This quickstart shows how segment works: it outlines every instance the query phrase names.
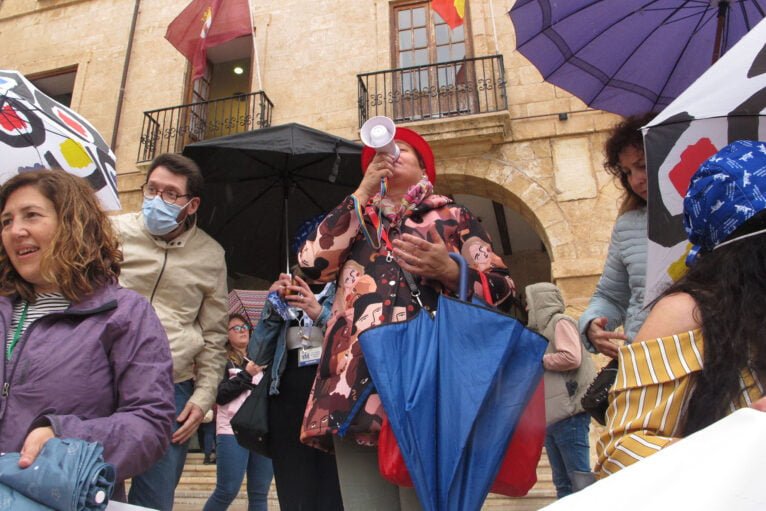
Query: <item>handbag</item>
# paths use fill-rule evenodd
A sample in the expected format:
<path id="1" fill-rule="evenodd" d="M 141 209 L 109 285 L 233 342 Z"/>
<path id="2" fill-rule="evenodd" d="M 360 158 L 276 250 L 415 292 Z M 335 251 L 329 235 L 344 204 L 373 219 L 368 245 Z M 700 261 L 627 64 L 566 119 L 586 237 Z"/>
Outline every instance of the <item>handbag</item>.
<path id="1" fill-rule="evenodd" d="M 413 484 L 394 434 L 387 417 L 384 417 L 378 440 L 378 459 L 379 471 L 382 477 L 393 484 L 399 486 L 412 487 Z"/>
<path id="2" fill-rule="evenodd" d="M 263 371 L 263 377 L 254 388 L 231 419 L 230 423 L 237 442 L 242 446 L 265 456 L 271 457 L 269 446 L 268 393 L 271 380 L 270 371 Z"/>
<path id="3" fill-rule="evenodd" d="M 616 379 L 618 368 L 618 363 L 617 359 L 612 359 L 608 364 L 601 369 L 586 391 L 581 400 L 581 404 L 584 410 L 590 414 L 596 421 L 602 425 L 606 425 L 605 415 L 608 407 L 608 394 Z"/>
<path id="4" fill-rule="evenodd" d="M 536 472 L 545 438 L 545 410 L 544 389 L 542 381 L 530 399 L 511 438 L 496 477 L 491 487 L 490 492 L 511 497 L 524 497 L 538 480 Z M 381 477 L 398 486 L 412 487 L 413 483 L 390 425 L 386 417 L 383 422 L 378 441 L 378 461 Z"/>

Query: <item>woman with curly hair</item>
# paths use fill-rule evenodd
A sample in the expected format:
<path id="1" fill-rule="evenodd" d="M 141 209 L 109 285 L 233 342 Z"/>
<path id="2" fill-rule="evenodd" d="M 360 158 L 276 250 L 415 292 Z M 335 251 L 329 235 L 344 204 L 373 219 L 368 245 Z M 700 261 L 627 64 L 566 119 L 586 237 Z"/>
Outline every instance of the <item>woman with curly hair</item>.
<path id="1" fill-rule="evenodd" d="M 763 322 L 766 315 L 766 200 L 763 193 L 766 188 L 766 142 L 737 141 L 722 149 L 703 164 L 693 177 L 684 201 L 684 224 L 692 248 L 687 259 L 688 272 L 661 295 L 636 337 L 636 342 L 619 349 L 620 370 L 610 396 L 606 430 L 599 443 L 596 471 L 602 476 L 611 474 L 717 421 L 736 409 L 749 406 L 765 411 L 764 385 L 766 372 L 766 346 L 763 333 Z"/>
<path id="2" fill-rule="evenodd" d="M 30 467 L 45 443 L 52 437 L 78 438 L 103 444 L 105 460 L 116 467 L 118 482 L 143 472 L 164 453 L 169 443 L 174 416 L 172 366 L 167 338 L 150 304 L 137 293 L 121 288 L 117 283 L 122 256 L 110 222 L 101 209 L 95 195 L 84 180 L 59 170 L 21 172 L 0 187 L 0 221 L 3 242 L 0 248 L 0 330 L 5 337 L 4 363 L 0 365 L 0 377 L 3 387 L 0 408 L 0 452 L 21 451 L 20 468 Z M 124 497 L 118 485 L 116 498 Z"/>
<path id="3" fill-rule="evenodd" d="M 582 340 L 589 351 L 615 358 L 620 341 L 632 340 L 648 313 L 643 309 L 647 244 L 647 225 L 646 210 L 647 188 L 646 166 L 641 128 L 651 120 L 655 114 L 647 114 L 642 116 L 630 116 L 614 127 L 605 145 L 606 160 L 603 167 L 618 180 L 624 192 L 617 220 L 613 229 L 604 270 L 588 306 L 579 319 L 579 328 Z M 622 325 L 624 333 L 614 331 Z"/>

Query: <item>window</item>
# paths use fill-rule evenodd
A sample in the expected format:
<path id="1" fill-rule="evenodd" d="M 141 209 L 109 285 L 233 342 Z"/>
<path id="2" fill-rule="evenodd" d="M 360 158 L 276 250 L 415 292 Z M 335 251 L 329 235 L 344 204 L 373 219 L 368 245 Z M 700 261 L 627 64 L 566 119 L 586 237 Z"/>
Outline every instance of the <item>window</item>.
<path id="1" fill-rule="evenodd" d="M 72 106 L 71 105 L 77 67 L 67 68 L 29 76 L 28 79 L 41 91 L 54 100 L 68 107 Z"/>
<path id="2" fill-rule="evenodd" d="M 393 47 L 394 67 L 402 70 L 395 74 L 395 90 L 393 94 L 394 110 L 397 120 L 411 120 L 455 114 L 470 111 L 472 102 L 465 85 L 468 79 L 466 57 L 470 57 L 470 50 L 466 36 L 467 12 L 466 22 L 452 30 L 441 17 L 430 8 L 430 2 L 399 4 L 394 7 Z"/>
<path id="3" fill-rule="evenodd" d="M 193 103 L 189 113 L 189 142 L 193 142 L 205 139 L 208 113 L 207 102 L 210 96 L 210 86 L 213 70 L 213 64 L 208 61 L 204 75 L 193 82 L 191 103 Z M 182 151 L 183 145 L 180 148 L 176 147 L 176 151 Z M 187 143 L 187 140 L 180 140 L 181 144 Z"/>
<path id="4" fill-rule="evenodd" d="M 251 91 L 253 44 L 253 37 L 248 35 L 237 38 L 207 50 L 207 66 L 203 76 L 189 84 L 189 102 L 193 104 L 187 113 L 188 135 L 178 142 L 182 145 L 176 150 L 181 150 L 185 144 L 197 141 L 251 130 L 256 128 L 260 119 L 253 119 L 251 99 L 247 96 Z"/>
<path id="5" fill-rule="evenodd" d="M 463 59 L 466 55 L 465 24 L 458 26 L 452 31 L 437 12 L 430 10 L 430 2 L 422 2 L 415 4 L 404 5 L 395 8 L 397 37 L 395 41 L 397 58 L 396 67 L 406 67 L 418 65 L 425 65 Z"/>

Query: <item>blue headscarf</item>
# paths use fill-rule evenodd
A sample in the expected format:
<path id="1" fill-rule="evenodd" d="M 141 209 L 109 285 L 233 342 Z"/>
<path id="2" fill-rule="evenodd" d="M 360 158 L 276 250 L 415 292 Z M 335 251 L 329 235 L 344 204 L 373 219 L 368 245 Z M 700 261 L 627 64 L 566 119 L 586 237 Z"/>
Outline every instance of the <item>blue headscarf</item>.
<path id="1" fill-rule="evenodd" d="M 689 240 L 693 245 L 686 260 L 687 266 L 691 266 L 700 252 L 709 252 L 722 242 L 733 232 L 744 223 L 766 207 L 766 143 L 758 141 L 748 141 L 740 140 L 728 145 L 704 162 L 692 177 L 684 202 L 684 225 Z"/>

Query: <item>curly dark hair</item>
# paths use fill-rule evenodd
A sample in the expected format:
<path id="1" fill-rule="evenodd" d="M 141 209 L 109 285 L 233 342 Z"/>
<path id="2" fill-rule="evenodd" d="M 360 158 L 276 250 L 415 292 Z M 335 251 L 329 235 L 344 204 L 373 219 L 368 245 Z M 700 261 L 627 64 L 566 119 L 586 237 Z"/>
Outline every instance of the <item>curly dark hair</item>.
<path id="1" fill-rule="evenodd" d="M 48 282 L 55 283 L 66 298 L 77 303 L 97 288 L 112 282 L 117 282 L 123 257 L 111 222 L 102 209 L 93 191 L 85 180 L 59 169 L 26 171 L 11 178 L 0 189 L 0 211 L 4 210 L 9 197 L 17 190 L 32 186 L 53 203 L 58 219 L 58 225 L 49 249 L 42 255 L 40 268 L 42 277 Z M 25 300 L 35 302 L 34 286 L 22 278 L 12 265 L 4 246 L 0 243 L 0 295 L 7 296 L 17 293 Z"/>
<path id="2" fill-rule="evenodd" d="M 620 209 L 620 214 L 646 205 L 646 201 L 633 191 L 628 181 L 628 176 L 624 171 L 619 161 L 622 151 L 632 146 L 643 152 L 644 148 L 643 137 L 640 128 L 652 120 L 656 116 L 655 112 L 646 114 L 630 116 L 614 126 L 605 144 L 605 150 L 606 158 L 603 164 L 606 171 L 618 179 L 624 191 L 624 197 Z"/>
<path id="3" fill-rule="evenodd" d="M 763 329 L 763 319 L 766 315 L 766 234 L 729 244 L 701 255 L 685 275 L 663 292 L 662 296 L 680 292 L 689 294 L 696 303 L 697 322 L 701 323 L 704 342 L 703 370 L 695 376 L 695 386 L 682 427 L 684 436 L 694 433 L 728 414 L 730 403 L 735 400 L 740 392 L 740 372 L 747 367 L 760 375 L 766 375 L 766 348 Z M 730 239 L 766 228 L 766 211 L 761 211 L 728 237 Z"/>

